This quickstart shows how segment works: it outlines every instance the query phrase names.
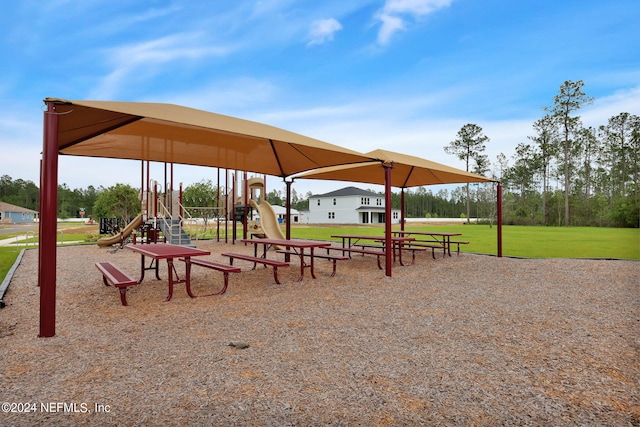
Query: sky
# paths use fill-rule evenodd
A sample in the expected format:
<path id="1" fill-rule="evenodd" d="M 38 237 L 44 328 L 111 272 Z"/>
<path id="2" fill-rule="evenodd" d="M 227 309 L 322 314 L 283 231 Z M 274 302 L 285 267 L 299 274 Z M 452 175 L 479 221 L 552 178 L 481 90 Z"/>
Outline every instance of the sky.
<path id="1" fill-rule="evenodd" d="M 109 100 L 171 103 L 265 123 L 362 152 L 383 149 L 409 154 L 463 169 L 464 163 L 443 151 L 465 124 L 477 124 L 490 139 L 485 152 L 493 163 L 500 152 L 511 159 L 518 144 L 528 142 L 533 122 L 541 118 L 564 81 L 585 81 L 584 92 L 595 101 L 578 112 L 585 126 L 604 126 L 610 117 L 626 112 L 640 116 L 640 0 L 270 0 L 254 1 L 156 0 L 114 2 L 110 0 L 0 0 L 0 53 L 3 60 L 0 75 L 0 99 L 4 106 L 0 121 L 0 174 L 38 183 L 45 97 L 75 100 Z M 140 161 L 59 156 L 59 182 L 72 189 L 127 184 L 140 186 Z M 217 169 L 175 165 L 174 180 L 186 186 L 206 179 L 217 180 Z M 299 194 L 328 192 L 344 187 L 346 183 L 297 179 L 293 187 Z M 163 181 L 164 165 L 152 164 L 151 178 Z M 280 178 L 267 177 L 267 190 L 285 188 Z"/>

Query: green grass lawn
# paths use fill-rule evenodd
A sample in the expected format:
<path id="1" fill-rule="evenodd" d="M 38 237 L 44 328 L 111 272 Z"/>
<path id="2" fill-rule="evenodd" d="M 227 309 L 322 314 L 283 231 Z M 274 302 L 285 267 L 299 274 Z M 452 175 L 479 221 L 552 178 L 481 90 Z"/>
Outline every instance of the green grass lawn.
<path id="1" fill-rule="evenodd" d="M 544 227 L 522 226 L 503 226 L 503 256 L 512 256 L 534 258 L 606 258 L 640 260 L 640 229 L 581 227 Z M 418 225 L 406 224 L 405 230 L 454 232 L 462 234 L 460 240 L 469 241 L 470 245 L 463 245 L 460 251 L 491 254 L 497 254 L 497 228 L 486 225 Z M 345 227 L 338 228 L 306 227 L 293 227 L 291 233 L 293 238 L 304 238 L 326 240 L 332 240 L 331 235 L 348 234 L 381 235 L 385 231 L 381 226 L 364 227 Z M 394 226 L 392 230 L 399 230 L 400 226 Z"/>
<path id="2" fill-rule="evenodd" d="M 640 260 L 640 229 L 581 227 L 545 227 L 523 226 L 503 226 L 503 256 L 513 256 L 531 258 L 591 258 Z M 460 240 L 469 241 L 470 245 L 462 245 L 461 251 L 488 254 L 497 254 L 497 228 L 486 225 L 418 225 L 406 224 L 405 230 L 454 232 L 461 233 Z M 383 235 L 384 226 L 369 226 L 316 227 L 297 225 L 292 227 L 291 238 L 297 238 L 338 241 L 330 236 L 342 234 Z M 23 246 L 12 245 L 0 248 L 0 281 L 2 281 L 13 264 Z M 82 241 L 88 236 L 85 234 L 65 234 L 64 241 Z M 243 232 L 239 230 L 236 237 L 241 238 Z M 400 226 L 394 226 L 392 230 L 399 230 Z M 58 234 L 58 241 L 62 238 Z"/>

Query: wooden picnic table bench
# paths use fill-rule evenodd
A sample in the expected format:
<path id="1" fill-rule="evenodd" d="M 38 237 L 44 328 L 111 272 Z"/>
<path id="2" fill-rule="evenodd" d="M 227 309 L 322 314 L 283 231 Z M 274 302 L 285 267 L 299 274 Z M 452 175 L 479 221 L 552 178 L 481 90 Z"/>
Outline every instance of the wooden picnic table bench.
<path id="1" fill-rule="evenodd" d="M 460 245 L 464 245 L 469 244 L 469 241 L 451 241 L 450 244 L 453 245 L 453 244 L 457 245 L 457 255 L 461 254 L 460 253 Z"/>
<path id="2" fill-rule="evenodd" d="M 404 266 L 409 265 L 413 265 L 415 262 L 415 253 L 417 252 L 426 251 L 427 248 L 420 245 L 413 245 L 413 240 L 400 246 L 396 245 L 395 249 L 398 250 L 411 251 L 412 255 L 412 262 L 409 264 L 401 264 Z M 384 251 L 384 245 L 380 244 L 376 244 L 356 243 L 351 247 L 360 247 L 365 250 L 370 249 L 380 249 Z M 395 257 L 395 251 L 394 253 L 394 259 Z M 413 248 L 412 246 L 417 246 Z"/>
<path id="3" fill-rule="evenodd" d="M 331 275 L 328 277 L 334 277 L 336 273 L 336 265 L 337 261 L 342 261 L 349 260 L 349 257 L 341 255 L 314 253 L 313 256 L 315 258 L 326 259 L 332 261 L 333 267 Z M 282 254 L 289 255 L 299 255 L 299 253 L 295 251 L 291 250 L 277 250 L 277 252 Z M 313 255 L 309 253 L 305 253 L 304 256 L 306 257 L 310 257 Z"/>
<path id="4" fill-rule="evenodd" d="M 234 259 L 239 259 L 255 263 L 252 269 L 255 269 L 258 263 L 263 264 L 267 269 L 267 265 L 273 267 L 274 279 L 277 284 L 281 284 L 278 278 L 278 267 L 288 267 L 290 263 L 270 259 L 247 255 L 234 253 L 223 253 L 220 255 L 224 256 L 229 257 L 230 261 L 230 265 L 234 265 L 233 264 Z"/>
<path id="5" fill-rule="evenodd" d="M 201 296 L 208 296 L 221 295 L 225 293 L 228 287 L 228 283 L 229 273 L 238 273 L 242 270 L 238 267 L 233 266 L 219 263 L 199 258 L 191 258 L 187 268 L 188 270 L 186 274 L 190 277 L 190 265 L 196 265 L 216 270 L 222 272 L 224 277 L 224 283 L 223 288 L 218 292 Z M 186 262 L 186 258 L 181 258 L 180 261 Z"/>
<path id="6" fill-rule="evenodd" d="M 380 262 L 380 257 L 386 255 L 383 251 L 368 249 L 360 249 L 353 247 L 335 247 L 334 246 L 330 247 L 322 248 L 327 250 L 327 254 L 330 254 L 330 251 L 339 251 L 343 253 L 343 254 L 348 253 L 351 259 L 351 253 L 357 253 L 363 255 L 361 256 L 368 255 L 373 255 L 377 257 L 378 268 L 383 270 L 383 268 Z"/>
<path id="7" fill-rule="evenodd" d="M 420 241 L 414 241 L 407 246 L 412 247 L 417 247 L 427 249 L 431 249 L 432 253 L 432 258 L 436 260 L 435 253 L 435 249 L 443 249 L 443 259 L 447 253 L 447 247 L 436 241 L 432 243 Z"/>
<path id="8" fill-rule="evenodd" d="M 127 307 L 126 295 L 126 291 L 129 286 L 133 286 L 138 284 L 138 281 L 127 274 L 111 263 L 107 262 L 97 262 L 95 265 L 102 274 L 104 284 L 107 286 L 111 285 L 119 289 L 122 305 Z"/>

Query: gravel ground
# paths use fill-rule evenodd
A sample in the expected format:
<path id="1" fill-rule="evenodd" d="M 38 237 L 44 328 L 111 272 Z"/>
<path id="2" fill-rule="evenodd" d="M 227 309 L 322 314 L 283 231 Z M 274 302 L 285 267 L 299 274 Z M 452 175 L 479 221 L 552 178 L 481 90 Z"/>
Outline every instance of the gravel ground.
<path id="1" fill-rule="evenodd" d="M 150 277 L 127 293 L 128 307 L 121 306 L 118 291 L 103 284 L 94 262 L 111 261 L 135 277 L 139 269 L 139 255 L 125 249 L 114 252 L 94 245 L 58 248 L 57 309 L 56 337 L 39 339 L 39 292 L 37 286 L 37 251 L 27 250 L 5 297 L 8 306 L 0 311 L 0 401 L 5 402 L 0 417 L 1 426 L 72 425 L 194 425 L 278 426 L 353 425 L 405 426 L 410 425 L 602 425 L 611 426 L 640 425 L 640 263 L 632 261 L 500 258 L 468 254 L 432 260 L 430 254 L 418 254 L 415 266 L 395 267 L 392 278 L 387 278 L 370 255 L 339 263 L 337 276 L 329 279 L 330 262 L 317 262 L 318 279 L 296 283 L 298 259 L 279 273 L 284 284 L 275 285 L 271 269 L 250 270 L 251 264 L 238 261 L 244 272 L 232 275 L 226 295 L 189 299 L 182 285 L 177 285 L 172 301 L 166 303 L 166 263 L 161 263 L 162 282 Z M 193 293 L 201 295 L 219 289 L 222 273 L 193 267 Z M 226 251 L 250 253 L 252 247 L 200 241 L 196 246 L 213 251 L 210 259 L 228 263 L 219 254 Z M 185 265 L 177 262 L 180 275 Z"/>

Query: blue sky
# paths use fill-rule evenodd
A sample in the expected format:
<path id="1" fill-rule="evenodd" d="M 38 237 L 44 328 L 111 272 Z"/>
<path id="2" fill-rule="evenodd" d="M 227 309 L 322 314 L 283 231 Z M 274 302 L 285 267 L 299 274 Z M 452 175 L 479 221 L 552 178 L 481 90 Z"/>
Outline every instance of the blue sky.
<path id="1" fill-rule="evenodd" d="M 490 139 L 486 150 L 492 162 L 500 152 L 511 158 L 517 145 L 533 134 L 531 124 L 542 116 L 565 80 L 584 80 L 586 93 L 596 101 L 579 112 L 585 125 L 599 126 L 622 111 L 640 115 L 640 1 L 634 0 L 343 0 L 183 1 L 24 0 L 3 2 L 0 16 L 2 67 L 0 97 L 5 107 L 0 119 L 0 174 L 39 182 L 38 170 L 42 141 L 42 99 L 51 98 L 167 102 L 262 122 L 363 152 L 379 148 L 415 155 L 464 169 L 464 164 L 443 150 L 465 123 L 476 123 Z M 61 156 L 59 182 L 75 188 L 123 183 L 139 186 L 139 162 Z M 173 178 L 186 184 L 216 177 L 215 169 L 175 166 Z M 342 187 L 343 183 L 300 180 L 294 186 L 298 192 L 326 192 Z M 163 167 L 155 165 L 151 172 L 162 181 Z M 278 189 L 283 185 L 274 178 L 267 182 Z"/>

